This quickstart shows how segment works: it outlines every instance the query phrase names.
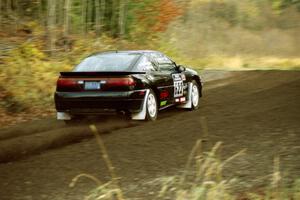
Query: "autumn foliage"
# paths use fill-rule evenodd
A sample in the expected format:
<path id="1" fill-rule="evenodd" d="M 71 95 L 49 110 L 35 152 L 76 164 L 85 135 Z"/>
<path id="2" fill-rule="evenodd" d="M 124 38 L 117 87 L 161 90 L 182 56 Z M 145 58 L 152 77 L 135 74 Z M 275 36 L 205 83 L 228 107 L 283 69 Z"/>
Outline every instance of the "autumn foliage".
<path id="1" fill-rule="evenodd" d="M 153 26 L 153 31 L 155 31 L 162 32 L 166 30 L 169 24 L 173 20 L 177 17 L 181 15 L 182 15 L 183 11 L 178 5 L 176 5 L 174 1 L 170 0 L 164 0 L 160 1 L 157 7 L 158 11 L 159 10 L 158 14 L 159 13 L 157 17 L 156 15 L 156 23 L 154 27 Z"/>
<path id="2" fill-rule="evenodd" d="M 158 34 L 166 31 L 168 27 L 171 22 L 176 20 L 183 14 L 185 9 L 183 9 L 181 5 L 172 0 L 157 0 L 145 1 L 144 0 L 142 4 L 141 1 L 137 0 L 137 2 L 141 4 L 138 8 L 132 11 L 136 17 L 135 21 L 131 24 L 131 35 L 133 39 L 138 38 L 138 41 L 142 41 L 148 38 L 153 38 Z"/>

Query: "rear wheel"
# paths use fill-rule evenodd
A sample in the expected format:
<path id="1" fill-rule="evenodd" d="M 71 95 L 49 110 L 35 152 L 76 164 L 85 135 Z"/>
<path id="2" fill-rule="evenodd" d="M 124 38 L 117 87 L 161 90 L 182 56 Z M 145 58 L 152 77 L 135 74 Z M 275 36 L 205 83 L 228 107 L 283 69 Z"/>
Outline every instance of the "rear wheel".
<path id="1" fill-rule="evenodd" d="M 146 104 L 146 120 L 151 121 L 155 121 L 157 118 L 158 111 L 157 100 L 154 92 L 150 88 L 150 91 L 146 100 L 147 101 Z"/>
<path id="2" fill-rule="evenodd" d="M 200 104 L 200 97 L 199 86 L 196 81 L 192 81 L 191 99 L 191 101 L 192 105 L 191 110 L 195 110 L 199 108 Z"/>

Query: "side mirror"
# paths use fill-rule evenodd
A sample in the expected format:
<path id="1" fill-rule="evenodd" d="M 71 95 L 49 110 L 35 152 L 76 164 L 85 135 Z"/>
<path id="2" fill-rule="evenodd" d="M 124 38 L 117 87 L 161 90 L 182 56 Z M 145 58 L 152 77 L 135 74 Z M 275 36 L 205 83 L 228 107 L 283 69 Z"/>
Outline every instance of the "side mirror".
<path id="1" fill-rule="evenodd" d="M 179 66 L 178 64 L 177 69 L 179 72 L 183 72 L 187 70 L 186 69 L 184 66 L 180 65 Z"/>

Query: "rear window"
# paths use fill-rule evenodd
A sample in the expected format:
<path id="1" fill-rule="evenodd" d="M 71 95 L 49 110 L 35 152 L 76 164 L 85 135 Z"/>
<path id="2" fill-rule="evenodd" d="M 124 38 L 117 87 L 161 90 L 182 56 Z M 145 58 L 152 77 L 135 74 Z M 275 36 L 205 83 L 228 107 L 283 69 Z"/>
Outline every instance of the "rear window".
<path id="1" fill-rule="evenodd" d="M 81 72 L 86 72 L 117 71 L 129 71 L 131 67 L 136 61 L 139 58 L 140 54 L 126 53 L 110 53 L 108 54 L 100 54 L 89 57 L 85 59 L 76 67 L 74 71 Z"/>

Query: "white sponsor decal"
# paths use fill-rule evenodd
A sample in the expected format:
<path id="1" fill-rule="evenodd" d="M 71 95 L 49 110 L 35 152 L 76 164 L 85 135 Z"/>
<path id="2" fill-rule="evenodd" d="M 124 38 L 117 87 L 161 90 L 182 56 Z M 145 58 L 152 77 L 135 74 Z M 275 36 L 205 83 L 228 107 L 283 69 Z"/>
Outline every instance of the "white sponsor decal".
<path id="1" fill-rule="evenodd" d="M 173 77 L 174 87 L 174 97 L 177 98 L 175 97 L 179 97 L 183 96 L 183 88 L 184 90 L 182 76 L 181 74 L 173 74 L 172 77 Z"/>
<path id="2" fill-rule="evenodd" d="M 186 78 L 185 74 L 181 74 L 182 80 L 185 81 L 186 79 Z"/>

